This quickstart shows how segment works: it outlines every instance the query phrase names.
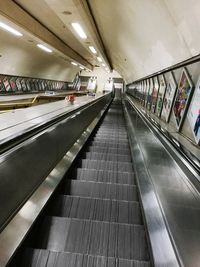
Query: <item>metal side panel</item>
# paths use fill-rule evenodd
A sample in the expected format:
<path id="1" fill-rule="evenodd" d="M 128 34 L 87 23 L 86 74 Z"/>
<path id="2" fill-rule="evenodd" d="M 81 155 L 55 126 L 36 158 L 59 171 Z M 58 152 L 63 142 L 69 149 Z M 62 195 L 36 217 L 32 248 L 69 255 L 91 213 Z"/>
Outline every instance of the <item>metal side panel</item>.
<path id="1" fill-rule="evenodd" d="M 16 207 L 21 202 L 17 198 L 19 192 L 24 192 L 23 198 L 19 199 L 22 201 L 31 191 L 32 194 L 18 212 L 0 234 L 0 266 L 2 267 L 6 266 L 13 255 L 24 239 L 27 233 L 51 196 L 74 160 L 96 126 L 109 104 L 108 100 L 104 99 L 103 106 L 99 107 L 95 106 L 94 108 L 96 113 L 90 111 L 85 114 L 87 116 L 92 113 L 93 121 L 89 115 L 90 121 L 89 127 L 85 127 L 83 132 L 78 132 L 79 138 L 75 135 L 75 131 L 80 130 L 81 121 L 82 121 L 84 117 L 76 118 L 77 122 L 71 130 L 63 132 L 63 138 L 68 141 L 68 132 L 72 134 L 76 140 L 73 144 L 71 143 L 71 148 L 61 143 L 59 148 L 55 149 L 53 152 L 57 158 L 57 165 L 50 164 L 52 168 L 47 170 L 41 176 L 37 177 L 37 171 L 35 167 L 42 161 L 42 156 L 36 155 L 34 150 L 31 154 L 33 161 L 34 162 L 30 165 L 25 161 L 27 156 L 23 154 L 23 158 L 18 158 L 21 163 L 21 168 L 14 170 L 15 165 L 10 172 L 10 176 L 5 176 L 5 180 L 3 189 L 0 185 L 1 204 L 2 203 L 6 204 L 1 206 L 0 211 L 4 210 L 7 202 L 12 203 L 12 206 Z M 37 139 L 33 139 L 29 143 L 35 143 L 39 148 L 40 153 L 43 153 L 42 146 L 42 142 L 37 143 Z M 60 157 L 56 155 L 57 150 L 61 149 L 63 145 L 63 150 L 68 151 L 68 152 Z M 33 194 L 32 192 L 34 186 L 29 182 L 36 179 L 35 184 L 41 183 Z M 16 177 L 13 187 L 13 192 L 9 192 L 9 186 L 12 185 L 14 174 Z M 50 147 L 57 142 L 55 141 L 52 143 L 51 141 L 46 145 Z M 44 153 L 43 157 L 49 157 L 52 155 Z M 70 121 L 70 125 L 74 124 L 71 117 Z M 24 174 L 24 169 L 30 170 Z M 1 167 L 2 161 L 0 164 L 0 172 L 2 171 Z M 4 169 L 9 171 L 9 166 Z M 81 113 L 74 115 L 78 117 Z M 52 136 L 56 139 L 56 134 Z M 23 166 L 23 162 L 25 162 L 25 166 Z M 35 178 L 31 175 L 36 175 Z M 19 150 L 24 149 L 20 147 Z M 23 184 L 24 180 L 26 185 Z M 20 184 L 18 178 L 20 178 Z M 12 202 L 8 201 L 12 200 Z"/>
<path id="2" fill-rule="evenodd" d="M 144 215 L 150 243 L 152 255 L 153 262 L 155 267 L 175 267 L 182 266 L 178 260 L 167 229 L 165 221 L 155 191 L 153 184 L 149 175 L 149 172 L 145 164 L 143 153 L 139 147 L 137 138 L 140 138 L 136 135 L 130 115 L 126 107 L 125 108 L 125 116 L 127 123 L 128 132 L 131 151 L 132 156 L 136 174 L 136 178 L 140 194 Z"/>

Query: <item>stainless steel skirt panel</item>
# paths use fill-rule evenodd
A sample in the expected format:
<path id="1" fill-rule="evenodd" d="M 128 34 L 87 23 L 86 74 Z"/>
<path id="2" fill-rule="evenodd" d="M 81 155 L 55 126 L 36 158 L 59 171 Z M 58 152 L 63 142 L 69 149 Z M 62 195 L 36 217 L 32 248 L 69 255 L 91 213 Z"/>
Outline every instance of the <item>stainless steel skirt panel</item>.
<path id="1" fill-rule="evenodd" d="M 200 247 L 200 196 L 198 191 L 190 181 L 191 177 L 187 176 L 155 135 L 145 122 L 134 109 L 132 105 L 126 102 L 127 109 L 128 109 L 134 130 L 135 138 L 137 142 L 143 158 L 145 168 L 148 170 L 148 175 L 156 194 L 161 209 L 163 213 L 166 224 L 168 228 L 169 234 L 176 250 L 177 255 L 180 261 L 180 265 L 188 267 L 196 267 L 200 266 L 200 255 L 199 251 Z M 162 229 L 155 229 L 158 234 Z M 167 248 L 162 247 L 163 250 L 167 251 Z"/>

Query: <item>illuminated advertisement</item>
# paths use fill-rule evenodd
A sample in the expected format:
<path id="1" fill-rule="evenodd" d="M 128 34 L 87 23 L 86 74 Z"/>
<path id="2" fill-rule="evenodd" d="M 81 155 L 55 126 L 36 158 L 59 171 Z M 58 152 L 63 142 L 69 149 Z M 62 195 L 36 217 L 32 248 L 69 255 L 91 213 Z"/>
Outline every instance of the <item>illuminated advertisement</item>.
<path id="1" fill-rule="evenodd" d="M 165 94 L 163 104 L 162 115 L 162 119 L 164 119 L 167 123 L 169 120 L 173 104 L 175 93 L 176 93 L 177 85 L 176 81 L 172 72 L 170 72 L 169 77 L 167 83 L 166 91 Z"/>
<path id="2" fill-rule="evenodd" d="M 157 99 L 158 95 L 159 87 L 159 83 L 157 75 L 155 78 L 154 76 L 154 81 L 153 85 L 154 83 L 153 90 L 151 104 L 151 111 L 154 112 L 155 112 Z"/>
<path id="3" fill-rule="evenodd" d="M 190 99 L 193 87 L 192 82 L 188 74 L 186 69 L 183 69 L 179 83 L 176 95 L 174 104 L 173 111 L 175 117 L 176 125 L 177 123 L 177 127 L 180 131 L 180 129 L 182 125 L 185 113 Z"/>
<path id="4" fill-rule="evenodd" d="M 154 87 L 153 78 L 151 78 L 149 84 L 149 88 L 147 100 L 147 106 L 146 106 L 149 111 L 151 108 L 152 96 Z"/>
<path id="5" fill-rule="evenodd" d="M 197 144 L 200 144 L 200 77 L 199 77 L 192 100 L 190 106 L 188 113 L 188 117 L 189 121 L 194 137 Z"/>

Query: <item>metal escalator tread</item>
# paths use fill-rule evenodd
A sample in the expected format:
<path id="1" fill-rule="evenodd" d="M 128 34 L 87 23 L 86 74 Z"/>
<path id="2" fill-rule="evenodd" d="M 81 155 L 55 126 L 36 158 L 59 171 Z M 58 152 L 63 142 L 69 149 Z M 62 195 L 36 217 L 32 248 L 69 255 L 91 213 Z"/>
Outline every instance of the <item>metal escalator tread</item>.
<path id="1" fill-rule="evenodd" d="M 133 166 L 131 162 L 131 157 L 121 101 L 113 101 L 107 114 L 102 121 L 94 136 L 87 143 L 87 147 L 82 151 L 81 158 L 78 158 L 74 165 L 74 169 L 67 174 L 66 179 L 61 190 L 54 199 L 47 213 L 45 213 L 37 233 L 37 239 L 31 244 L 32 248 L 25 249 L 25 254 L 23 258 L 23 263 L 18 266 L 23 267 L 150 267 L 149 255 L 147 247 L 146 236 L 145 230 L 143 224 L 137 189 L 135 182 L 135 175 Z"/>
<path id="2" fill-rule="evenodd" d="M 64 194 L 69 194 L 75 196 L 96 198 L 100 198 L 117 200 L 134 201 L 138 201 L 137 187 L 134 185 L 119 184 L 109 183 L 96 182 L 77 180 L 68 180 L 67 183 L 66 191 L 64 191 Z"/>
<path id="3" fill-rule="evenodd" d="M 25 255 L 22 265 L 28 267 L 33 267 L 31 266 L 38 267 L 150 267 L 149 262 L 132 260 L 123 259 L 111 257 L 98 256 L 81 254 L 80 253 L 58 252 L 53 251 L 38 249 L 27 249 Z"/>
<path id="4" fill-rule="evenodd" d="M 110 161 L 98 160 L 82 159 L 81 162 L 81 167 L 90 169 L 105 170 L 115 171 L 124 172 L 133 172 L 133 168 L 132 163 L 128 162 L 120 162 Z"/>
<path id="5" fill-rule="evenodd" d="M 104 153 L 90 152 L 86 152 L 85 157 L 85 159 L 101 160 L 110 161 L 128 162 L 131 162 L 131 157 L 128 155 L 122 155 L 118 153 L 112 154 L 114 153 Z"/>
<path id="6" fill-rule="evenodd" d="M 135 184 L 135 182 L 134 173 L 128 172 L 107 171 L 103 170 L 89 169 L 81 168 L 76 168 L 71 175 L 70 179 L 81 180 L 99 182 L 111 183 L 130 184 Z"/>
<path id="7" fill-rule="evenodd" d="M 122 155 L 130 155 L 130 151 L 129 149 L 113 148 L 106 146 L 108 147 L 96 146 L 89 146 L 91 147 L 87 147 L 87 151 L 90 152 L 105 153 L 112 153 L 110 154 L 114 153 L 114 154 L 118 153 Z"/>
<path id="8" fill-rule="evenodd" d="M 91 141 L 91 145 L 94 146 L 100 146 L 102 147 L 109 146 L 113 148 L 126 149 L 130 148 L 129 147 L 128 143 L 126 144 L 122 143 L 122 144 L 112 142 L 96 141 Z"/>
<path id="9" fill-rule="evenodd" d="M 40 232 L 36 246 L 36 248 L 40 248 L 55 251 L 76 253 L 96 255 L 108 257 L 114 257 L 118 258 L 140 260 L 145 261 L 149 259 L 144 228 L 142 225 L 121 224 L 117 223 L 95 221 L 66 218 L 61 217 L 47 216 L 40 228 Z"/>
<path id="10" fill-rule="evenodd" d="M 100 221 L 121 223 L 132 224 L 142 224 L 142 218 L 140 209 L 139 202 L 123 201 L 119 201 L 108 199 L 100 199 L 96 198 L 82 197 L 63 195 L 59 195 L 56 200 L 51 212 L 52 216 L 67 217 L 74 218 L 91 220 Z"/>

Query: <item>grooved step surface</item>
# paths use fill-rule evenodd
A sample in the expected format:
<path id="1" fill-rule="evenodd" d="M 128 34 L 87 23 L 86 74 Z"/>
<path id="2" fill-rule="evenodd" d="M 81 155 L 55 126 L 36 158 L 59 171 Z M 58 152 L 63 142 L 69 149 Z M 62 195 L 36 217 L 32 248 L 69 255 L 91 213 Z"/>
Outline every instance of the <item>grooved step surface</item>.
<path id="1" fill-rule="evenodd" d="M 117 171 L 122 172 L 133 172 L 133 168 L 132 163 L 128 162 L 116 162 L 110 161 L 98 160 L 82 159 L 81 162 L 81 167 L 84 168 L 92 169 L 103 170 Z"/>
<path id="2" fill-rule="evenodd" d="M 117 153 L 116 154 L 104 153 L 90 152 L 86 152 L 85 157 L 86 159 L 97 160 L 111 161 L 126 162 L 131 162 L 131 157 L 128 155 L 121 155 Z"/>
<path id="3" fill-rule="evenodd" d="M 128 172 L 107 171 L 103 170 L 87 169 L 82 168 L 78 168 L 72 172 L 71 177 L 71 178 L 79 180 L 100 182 L 111 183 L 130 184 L 135 184 L 135 182 L 134 173 Z"/>
<path id="4" fill-rule="evenodd" d="M 102 221 L 122 223 L 133 224 L 142 224 L 142 220 L 139 203 L 137 202 L 118 201 L 112 200 L 101 199 L 89 198 L 78 197 L 72 196 L 66 196 L 60 195 L 57 199 L 51 211 L 54 216 L 68 217 L 73 218 L 93 220 Z"/>
<path id="5" fill-rule="evenodd" d="M 57 217 L 46 217 L 42 226 L 41 227 L 41 236 L 39 233 L 39 237 L 42 236 L 38 242 L 37 247 L 55 251 L 65 251 L 75 253 L 98 255 L 108 257 L 113 257 L 126 259 L 143 260 L 145 261 L 149 259 L 146 244 L 146 240 L 144 227 L 140 225 L 121 224 L 115 223 L 100 222 L 85 220 L 73 219 Z"/>
<path id="6" fill-rule="evenodd" d="M 120 143 L 128 144 L 128 140 L 127 138 L 111 137 L 109 135 L 107 136 L 103 136 L 105 137 L 99 136 L 101 137 L 95 137 L 94 136 L 93 141 L 98 141 L 105 142 L 109 141 L 107 142 Z"/>
<path id="7" fill-rule="evenodd" d="M 132 185 L 111 184 L 107 183 L 95 182 L 90 182 L 73 180 L 69 180 L 68 182 L 67 180 L 67 189 L 65 193 L 76 196 L 78 196 L 96 198 L 100 198 L 118 200 L 134 201 L 138 201 L 138 198 L 136 186 Z"/>
<path id="8" fill-rule="evenodd" d="M 123 144 L 119 143 L 121 144 L 118 143 L 106 141 L 91 141 L 91 145 L 94 146 L 106 147 L 109 146 L 111 148 L 127 149 L 129 149 L 129 144 L 127 143 L 125 144 L 121 143 Z"/>
<path id="9" fill-rule="evenodd" d="M 86 150 L 91 152 L 104 153 L 118 154 L 125 155 L 129 155 L 130 157 L 130 151 L 129 149 L 117 148 L 106 146 L 107 147 L 97 146 L 90 146 L 89 148 L 88 146 Z"/>
<path id="10" fill-rule="evenodd" d="M 123 259 L 99 256 L 87 255 L 74 253 L 64 252 L 56 252 L 47 250 L 37 249 L 27 249 L 25 255 L 23 263 L 23 267 L 150 267 L 149 262 Z"/>

